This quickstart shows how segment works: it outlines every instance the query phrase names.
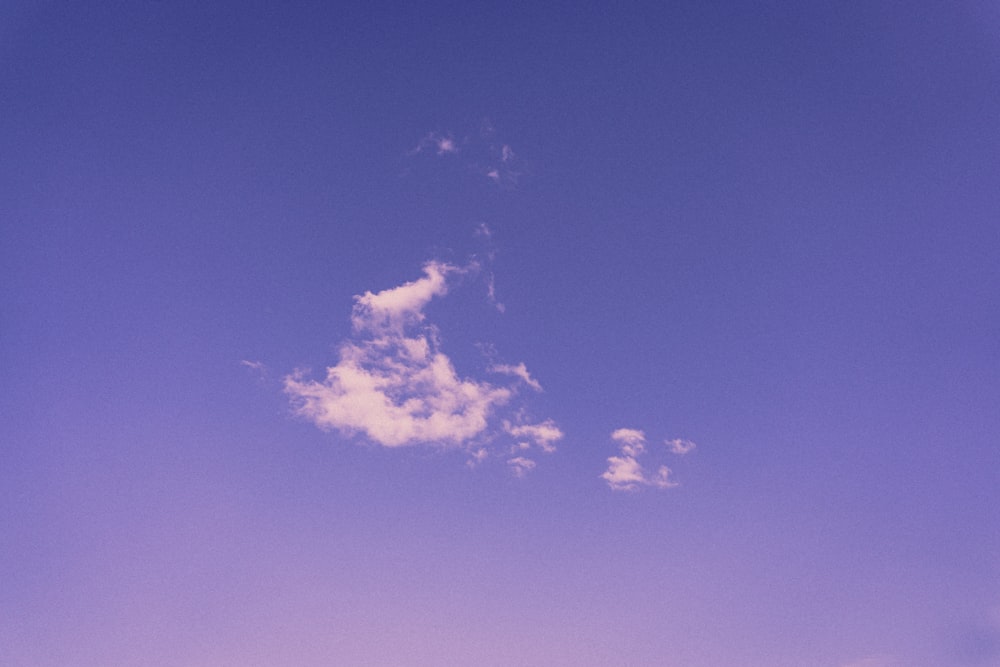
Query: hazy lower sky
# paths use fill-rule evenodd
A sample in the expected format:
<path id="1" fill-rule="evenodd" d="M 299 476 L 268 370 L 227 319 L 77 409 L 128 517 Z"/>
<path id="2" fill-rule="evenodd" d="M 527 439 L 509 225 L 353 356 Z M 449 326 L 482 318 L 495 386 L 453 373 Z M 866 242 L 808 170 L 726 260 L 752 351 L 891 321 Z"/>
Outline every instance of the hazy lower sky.
<path id="1" fill-rule="evenodd" d="M 27 667 L 400 665 L 758 667 L 1000 667 L 1000 11 L 994 2 L 516 3 L 13 2 L 0 11 L 0 664 Z"/>

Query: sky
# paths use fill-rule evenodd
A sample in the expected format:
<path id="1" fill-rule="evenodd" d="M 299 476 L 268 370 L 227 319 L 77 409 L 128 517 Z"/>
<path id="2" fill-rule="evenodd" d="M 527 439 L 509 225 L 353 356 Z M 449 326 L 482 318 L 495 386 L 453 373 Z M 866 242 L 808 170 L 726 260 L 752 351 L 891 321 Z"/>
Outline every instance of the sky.
<path id="1" fill-rule="evenodd" d="M 994 2 L 528 3 L 8 2 L 0 11 L 0 665 L 24 666 L 525 665 L 716 667 L 1000 667 L 1000 10 Z"/>

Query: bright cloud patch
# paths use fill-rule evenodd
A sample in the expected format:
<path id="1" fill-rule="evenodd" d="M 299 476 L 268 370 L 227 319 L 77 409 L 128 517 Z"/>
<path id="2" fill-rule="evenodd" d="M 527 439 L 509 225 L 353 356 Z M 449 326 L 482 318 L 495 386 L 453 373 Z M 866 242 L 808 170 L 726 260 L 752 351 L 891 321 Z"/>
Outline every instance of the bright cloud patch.
<path id="1" fill-rule="evenodd" d="M 643 431 L 634 429 L 621 428 L 614 431 L 611 435 L 612 440 L 616 441 L 619 445 L 623 454 L 630 457 L 635 457 L 643 453 L 645 449 L 645 435 Z"/>
<path id="2" fill-rule="evenodd" d="M 551 452 L 562 433 L 550 419 L 537 424 L 525 423 L 523 409 L 504 419 L 499 415 L 517 395 L 517 386 L 503 386 L 458 376 L 450 358 L 438 349 L 437 329 L 425 322 L 424 308 L 433 298 L 447 295 L 449 278 L 472 270 L 443 263 L 428 262 L 421 278 L 397 287 L 356 297 L 351 319 L 355 336 L 340 345 L 338 363 L 328 368 L 324 380 L 311 380 L 298 373 L 285 377 L 285 391 L 291 397 L 296 413 L 322 428 L 362 437 L 385 447 L 428 445 L 467 450 L 474 464 L 485 459 L 489 453 L 485 446 L 504 433 L 526 441 L 545 452 Z M 522 363 L 500 371 L 532 387 L 537 384 Z M 520 477 L 534 467 L 534 462 L 526 459 L 509 465 Z"/>
<path id="3" fill-rule="evenodd" d="M 632 491 L 644 486 L 650 486 L 658 488 L 670 488 L 678 485 L 671 478 L 671 470 L 665 465 L 659 466 L 655 472 L 647 471 L 637 460 L 646 453 L 646 437 L 644 432 L 637 429 L 621 428 L 612 432 L 611 439 L 619 446 L 619 455 L 607 458 L 608 468 L 601 476 L 613 490 Z M 668 440 L 666 443 L 669 451 L 678 454 L 685 454 L 695 447 L 695 443 L 684 440 Z"/>
<path id="4" fill-rule="evenodd" d="M 532 443 L 548 454 L 556 450 L 554 443 L 564 437 L 563 433 L 551 419 L 537 424 L 514 424 L 505 419 L 503 424 L 505 432 L 521 440 L 520 447 L 527 450 Z"/>

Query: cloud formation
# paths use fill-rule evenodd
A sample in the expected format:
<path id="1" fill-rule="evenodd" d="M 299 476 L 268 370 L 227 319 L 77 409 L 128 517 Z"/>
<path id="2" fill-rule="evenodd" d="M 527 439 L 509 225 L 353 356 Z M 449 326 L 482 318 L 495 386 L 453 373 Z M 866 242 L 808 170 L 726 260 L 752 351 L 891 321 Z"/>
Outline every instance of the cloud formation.
<path id="1" fill-rule="evenodd" d="M 647 452 L 647 442 L 645 433 L 641 430 L 629 428 L 619 428 L 612 432 L 610 437 L 618 446 L 620 455 L 607 458 L 608 467 L 601 476 L 613 491 L 633 491 L 645 486 L 665 489 L 679 485 L 671 479 L 671 471 L 666 465 L 660 465 L 655 472 L 649 472 L 637 460 Z M 677 454 L 685 454 L 695 448 L 695 444 L 688 440 L 666 440 L 668 451 Z"/>
<path id="2" fill-rule="evenodd" d="M 462 267 L 435 261 L 424 264 L 422 277 L 397 287 L 356 296 L 351 318 L 354 336 L 339 346 L 337 363 L 327 369 L 324 380 L 310 380 L 300 371 L 285 377 L 284 385 L 296 413 L 324 429 L 360 436 L 373 443 L 389 448 L 420 445 L 467 450 L 474 465 L 486 458 L 495 440 L 505 434 L 544 452 L 555 451 L 554 443 L 564 435 L 551 420 L 529 423 L 522 408 L 501 416 L 518 394 L 517 386 L 505 386 L 459 376 L 450 358 L 440 350 L 437 328 L 426 323 L 424 309 L 431 300 L 448 294 L 450 279 L 476 270 L 474 265 Z M 507 375 L 533 389 L 541 389 L 523 364 L 494 364 L 492 372 Z M 534 462 L 519 456 L 511 469 L 521 477 L 534 467 Z"/>

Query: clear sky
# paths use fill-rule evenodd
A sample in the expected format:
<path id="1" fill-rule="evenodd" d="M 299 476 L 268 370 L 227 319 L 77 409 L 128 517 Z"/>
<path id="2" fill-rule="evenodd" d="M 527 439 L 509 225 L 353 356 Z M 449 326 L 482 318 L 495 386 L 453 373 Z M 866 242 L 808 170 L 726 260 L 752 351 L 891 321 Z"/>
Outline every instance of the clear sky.
<path id="1" fill-rule="evenodd" d="M 994 2 L 524 3 L 11 2 L 0 11 L 0 664 L 13 666 L 662 665 L 673 667 L 999 667 L 1000 657 L 1000 11 Z"/>

